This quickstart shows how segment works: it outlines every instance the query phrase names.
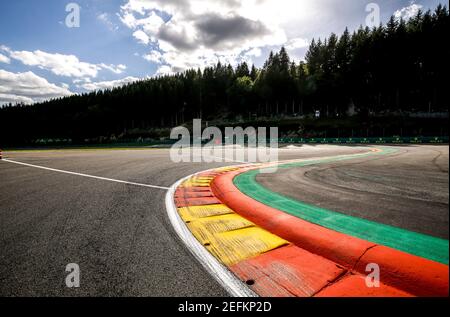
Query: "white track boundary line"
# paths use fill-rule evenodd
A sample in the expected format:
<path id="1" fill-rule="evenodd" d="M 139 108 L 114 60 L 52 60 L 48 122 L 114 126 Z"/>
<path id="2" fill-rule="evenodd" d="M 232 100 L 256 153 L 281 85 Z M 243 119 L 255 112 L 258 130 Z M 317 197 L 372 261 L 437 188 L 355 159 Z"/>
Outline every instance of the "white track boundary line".
<path id="1" fill-rule="evenodd" d="M 62 173 L 72 175 L 90 178 L 107 181 L 131 185 L 151 188 L 158 189 L 166 190 L 170 189 L 168 187 L 152 185 L 132 182 L 114 179 L 103 177 L 86 174 L 74 172 L 63 170 L 46 167 L 37 165 L 15 161 L 7 159 L 3 159 L 0 161 L 17 164 L 25 166 L 37 168 L 50 171 Z"/>
<path id="2" fill-rule="evenodd" d="M 193 235 L 179 215 L 174 200 L 174 195 L 177 187 L 184 181 L 200 173 L 211 171 L 211 169 L 190 175 L 178 181 L 170 187 L 166 194 L 165 200 L 167 213 L 170 221 L 176 233 L 191 253 L 202 265 L 206 271 L 221 284 L 231 296 L 238 297 L 258 297 L 258 295 L 248 288 L 248 286 L 240 280 L 227 268 L 216 259 Z"/>

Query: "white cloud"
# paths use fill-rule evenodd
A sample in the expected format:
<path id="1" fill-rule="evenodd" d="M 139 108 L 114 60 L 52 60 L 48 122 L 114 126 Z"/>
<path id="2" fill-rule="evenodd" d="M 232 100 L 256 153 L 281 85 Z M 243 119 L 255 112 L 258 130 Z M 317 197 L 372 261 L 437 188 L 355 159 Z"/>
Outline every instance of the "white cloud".
<path id="1" fill-rule="evenodd" d="M 59 76 L 72 77 L 78 78 L 85 77 L 90 77 L 94 78 L 97 77 L 99 71 L 104 70 L 108 70 L 116 74 L 121 74 L 126 68 L 126 66 L 121 64 L 117 65 L 108 65 L 104 63 L 96 64 L 81 61 L 74 55 L 67 55 L 56 53 L 48 53 L 40 50 L 30 51 L 15 51 L 5 46 L 1 46 L 0 49 L 8 53 L 10 58 L 17 60 L 28 66 L 35 66 L 41 69 L 47 70 Z"/>
<path id="2" fill-rule="evenodd" d="M 140 13 L 133 10 L 128 11 L 127 9 L 122 11 L 123 14 L 119 14 L 120 19 L 128 28 L 134 29 L 138 27 L 142 27 L 148 34 L 156 33 L 159 29 L 164 23 L 163 19 L 154 12 L 153 11 L 149 13 L 148 17 L 143 18 L 135 17 L 134 13 Z"/>
<path id="3" fill-rule="evenodd" d="M 142 56 L 148 61 L 153 62 L 159 64 L 163 63 L 162 62 L 163 57 L 161 53 L 159 51 L 154 50 L 149 53 L 149 54 Z"/>
<path id="4" fill-rule="evenodd" d="M 110 18 L 108 14 L 109 13 L 102 13 L 97 16 L 97 19 L 109 28 L 111 31 L 115 31 L 118 30 L 118 26 L 113 23 Z"/>
<path id="5" fill-rule="evenodd" d="M 143 57 L 153 63 L 164 64 L 157 70 L 157 75 L 170 72 L 183 70 L 187 68 L 203 67 L 219 61 L 235 64 L 244 59 L 261 56 L 263 47 L 280 46 L 288 41 L 286 33 L 280 26 L 282 19 L 274 20 L 274 12 L 265 12 L 270 19 L 263 20 L 255 11 L 261 12 L 260 8 L 265 8 L 267 2 L 275 2 L 271 0 L 250 0 L 242 2 L 234 0 L 194 0 L 190 1 L 162 0 L 129 0 L 121 9 L 119 16 L 122 22 L 133 31 L 133 36 L 142 44 L 151 44 L 159 50 L 161 56 L 152 53 Z M 170 17 L 165 22 L 162 18 L 160 12 Z M 281 7 L 277 2 L 276 8 Z M 288 1 L 295 4 L 293 0 Z"/>
<path id="6" fill-rule="evenodd" d="M 33 99 L 28 97 L 15 95 L 13 94 L 6 94 L 0 93 L 0 107 L 2 106 L 10 103 L 13 104 L 21 103 L 26 104 L 31 104 L 34 102 Z"/>
<path id="7" fill-rule="evenodd" d="M 36 66 L 42 69 L 46 69 L 59 76 L 76 77 L 81 77 L 85 76 L 96 77 L 100 67 L 94 64 L 82 62 L 74 55 L 53 54 L 44 52 L 40 50 L 33 51 L 35 52 L 27 51 L 11 51 L 10 56 L 12 58 L 20 61 L 27 66 Z"/>
<path id="8" fill-rule="evenodd" d="M 158 76 L 171 75 L 175 73 L 174 69 L 171 66 L 165 65 L 161 66 L 160 66 L 155 74 L 155 76 Z"/>
<path id="9" fill-rule="evenodd" d="M 301 38 L 294 38 L 288 41 L 285 45 L 285 47 L 290 56 L 293 60 L 304 60 L 304 56 L 306 52 L 309 47 L 310 43 L 307 39 L 303 38 L 299 37 Z"/>
<path id="10" fill-rule="evenodd" d="M 0 53 L 0 63 L 4 63 L 9 64 L 10 62 L 10 58 Z"/>
<path id="11" fill-rule="evenodd" d="M 254 48 L 250 50 L 246 52 L 245 51 L 245 56 L 252 57 L 260 57 L 262 54 L 262 50 L 259 48 Z"/>
<path id="12" fill-rule="evenodd" d="M 159 30 L 164 24 L 164 20 L 154 12 L 151 12 L 149 16 L 149 17 L 142 19 L 138 20 L 137 26 L 138 25 L 142 25 L 143 28 L 146 33 L 152 35 L 152 36 L 156 35 Z"/>
<path id="13" fill-rule="evenodd" d="M 67 89 L 69 87 L 61 87 L 54 84 L 50 83 L 44 78 L 38 76 L 32 72 L 16 73 L 9 72 L 4 70 L 0 70 L 0 104 L 22 102 L 27 104 L 48 99 L 70 95 L 73 93 Z"/>
<path id="14" fill-rule="evenodd" d="M 409 6 L 405 7 L 394 12 L 394 17 L 397 19 L 401 19 L 408 20 L 416 15 L 420 9 L 422 9 L 423 6 L 419 4 L 411 3 Z"/>
<path id="15" fill-rule="evenodd" d="M 128 12 L 124 12 L 122 15 L 118 14 L 119 17 L 123 24 L 124 24 L 129 28 L 135 28 L 136 26 L 136 19 L 132 13 Z"/>
<path id="16" fill-rule="evenodd" d="M 88 83 L 92 82 L 90 81 L 92 80 L 88 77 L 84 77 L 86 78 L 82 78 L 74 79 L 72 82 L 73 84 Z"/>
<path id="17" fill-rule="evenodd" d="M 125 78 L 117 80 L 87 83 L 77 86 L 78 87 L 90 91 L 96 90 L 111 89 L 115 87 L 119 87 L 129 83 L 131 83 L 139 80 L 139 78 L 129 76 Z"/>
<path id="18" fill-rule="evenodd" d="M 120 74 L 124 72 L 125 71 L 127 67 L 126 66 L 122 64 L 116 65 L 111 64 L 109 65 L 102 63 L 98 65 L 104 69 L 106 69 L 116 74 Z"/>
<path id="19" fill-rule="evenodd" d="M 296 38 L 289 40 L 286 45 L 285 44 L 287 50 L 294 50 L 296 49 L 309 47 L 309 43 L 310 44 L 308 40 L 303 38 Z"/>
<path id="20" fill-rule="evenodd" d="M 149 43 L 150 42 L 150 38 L 149 37 L 145 32 L 141 30 L 138 30 L 134 32 L 133 35 L 138 41 L 140 43 L 145 45 Z"/>

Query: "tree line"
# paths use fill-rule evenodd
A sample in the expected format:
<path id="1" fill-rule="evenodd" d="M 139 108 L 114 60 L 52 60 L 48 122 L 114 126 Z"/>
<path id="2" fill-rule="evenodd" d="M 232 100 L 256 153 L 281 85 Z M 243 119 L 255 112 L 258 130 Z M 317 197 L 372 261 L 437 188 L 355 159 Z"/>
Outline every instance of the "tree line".
<path id="1" fill-rule="evenodd" d="M 309 116 L 319 110 L 324 118 L 342 118 L 357 113 L 361 116 L 382 116 L 390 113 L 425 112 L 448 112 L 449 96 L 446 90 L 449 71 L 448 57 L 450 53 L 447 44 L 449 25 L 449 11 L 446 6 L 439 5 L 434 11 L 419 12 L 407 21 L 391 17 L 387 23 L 374 28 L 362 27 L 351 33 L 346 29 L 341 35 L 331 34 L 328 38 L 312 40 L 304 61 L 297 63 L 291 60 L 284 46 L 279 52 L 271 53 L 261 70 L 244 62 L 235 67 L 221 63 L 202 69 L 191 69 L 181 73 L 142 80 L 119 87 L 50 100 L 32 105 L 6 105 L 0 109 L 0 142 L 5 144 L 26 143 L 38 138 L 65 138 L 76 140 L 99 137 L 125 136 L 133 131 L 147 131 L 147 135 L 157 134 L 158 129 L 172 127 L 199 118 L 206 120 L 224 120 L 296 117 Z"/>

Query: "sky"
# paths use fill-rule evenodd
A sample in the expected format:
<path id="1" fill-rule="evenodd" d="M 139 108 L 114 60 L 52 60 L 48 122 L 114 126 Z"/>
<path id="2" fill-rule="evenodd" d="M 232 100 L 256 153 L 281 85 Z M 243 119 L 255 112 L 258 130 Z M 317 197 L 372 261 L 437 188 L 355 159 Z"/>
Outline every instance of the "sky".
<path id="1" fill-rule="evenodd" d="M 378 0 L 189 0 L 38 0 L 0 1 L 0 105 L 20 102 L 28 104 L 48 99 L 118 86 L 140 79 L 179 72 L 189 68 L 203 68 L 219 62 L 235 64 L 245 61 L 260 68 L 271 50 L 278 50 L 284 45 L 295 62 L 302 60 L 312 39 L 328 37 L 331 32 L 341 34 L 347 26 L 351 31 L 374 21 L 374 13 L 383 24 L 392 16 L 407 18 L 422 10 L 433 9 L 440 3 L 449 4 L 440 0 Z"/>

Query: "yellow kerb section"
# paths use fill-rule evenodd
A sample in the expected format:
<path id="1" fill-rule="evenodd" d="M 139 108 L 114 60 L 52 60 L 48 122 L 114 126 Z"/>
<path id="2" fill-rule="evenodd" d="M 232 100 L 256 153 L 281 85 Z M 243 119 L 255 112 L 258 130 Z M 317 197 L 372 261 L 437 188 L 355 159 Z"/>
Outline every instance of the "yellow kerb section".
<path id="1" fill-rule="evenodd" d="M 221 168 L 215 169 L 215 172 L 225 172 L 234 171 L 240 169 L 239 167 L 223 167 Z"/>
<path id="2" fill-rule="evenodd" d="M 287 244 L 288 242 L 258 227 L 250 227 L 247 228 L 219 233 L 214 235 L 209 246 L 207 246 L 208 250 L 227 266 L 231 266 L 246 259 L 256 256 Z"/>
<path id="3" fill-rule="evenodd" d="M 203 244 L 210 244 L 214 241 L 214 237 L 216 234 L 235 230 L 254 226 L 254 224 L 242 217 L 234 213 L 224 215 L 198 219 L 189 223 L 188 226 L 195 237 Z"/>
<path id="4" fill-rule="evenodd" d="M 178 211 L 181 217 L 185 222 L 189 222 L 197 219 L 202 218 L 221 215 L 230 214 L 234 212 L 225 205 L 221 204 L 215 204 L 217 205 L 194 206 L 179 208 L 178 207 Z"/>
<path id="5" fill-rule="evenodd" d="M 190 187 L 209 187 L 213 179 L 213 177 L 205 177 L 207 176 L 201 177 L 196 176 L 189 178 L 189 179 L 182 183 L 180 187 L 185 187 L 183 188 Z"/>
<path id="6" fill-rule="evenodd" d="M 178 208 L 178 212 L 192 233 L 200 243 L 204 245 L 214 256 L 227 266 L 233 265 L 241 261 L 261 254 L 284 245 L 288 244 L 288 242 L 258 227 L 223 204 L 212 204 L 214 205 L 195 206 Z M 195 176 L 182 183 L 181 187 L 209 187 L 214 177 L 208 176 Z M 235 167 L 226 167 L 215 170 L 215 172 L 227 172 L 239 169 Z"/>
<path id="7" fill-rule="evenodd" d="M 180 187 L 185 187 L 183 188 L 192 187 L 210 187 L 210 182 L 204 182 L 188 180 L 188 181 L 183 182 Z"/>

